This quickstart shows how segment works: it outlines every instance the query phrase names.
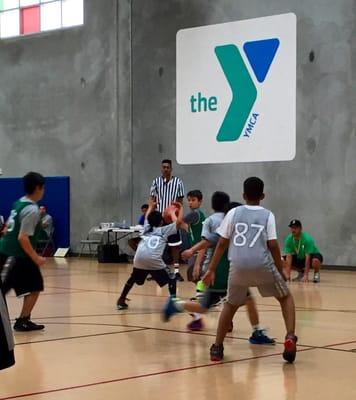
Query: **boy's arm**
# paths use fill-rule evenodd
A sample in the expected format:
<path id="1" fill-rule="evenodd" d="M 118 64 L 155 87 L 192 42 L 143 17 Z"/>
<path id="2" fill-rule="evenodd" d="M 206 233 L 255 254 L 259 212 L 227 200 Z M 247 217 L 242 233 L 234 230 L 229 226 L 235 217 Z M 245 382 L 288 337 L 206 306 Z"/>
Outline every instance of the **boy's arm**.
<path id="1" fill-rule="evenodd" d="M 20 232 L 19 237 L 18 235 L 18 240 L 21 246 L 24 251 L 32 260 L 32 261 L 40 267 L 45 264 L 46 259 L 44 257 L 40 257 L 33 248 L 28 235 Z"/>
<path id="2" fill-rule="evenodd" d="M 268 240 L 267 243 L 268 248 L 270 251 L 275 264 L 278 270 L 284 278 L 283 266 L 283 262 L 282 261 L 280 248 L 277 240 L 275 239 L 273 240 Z"/>
<path id="3" fill-rule="evenodd" d="M 199 279 L 201 271 L 201 266 L 204 260 L 205 256 L 205 250 L 200 250 L 197 255 L 195 263 L 193 270 L 193 279 Z"/>
<path id="4" fill-rule="evenodd" d="M 149 202 L 149 206 L 146 212 L 145 217 L 145 221 L 146 221 L 150 213 L 155 210 L 157 205 L 156 201 L 152 198 L 150 198 Z"/>
<path id="5" fill-rule="evenodd" d="M 178 216 L 176 215 L 175 210 L 172 210 L 171 215 L 172 220 L 173 224 L 175 222 L 178 230 L 184 224 L 185 224 L 183 220 L 183 206 L 182 204 L 178 202 L 175 202 L 171 204 L 178 208 L 179 211 Z"/>
<path id="6" fill-rule="evenodd" d="M 215 277 L 215 271 L 220 260 L 224 253 L 227 249 L 231 240 L 223 237 L 220 237 L 216 247 L 212 258 L 207 271 L 203 277 L 202 279 L 204 283 L 208 286 L 214 283 Z"/>
<path id="7" fill-rule="evenodd" d="M 186 260 L 192 257 L 195 253 L 200 251 L 203 250 L 205 251 L 208 248 L 212 246 L 212 243 L 205 239 L 202 239 L 202 240 L 192 247 L 191 248 L 184 251 L 183 251 L 181 255 L 184 260 Z"/>

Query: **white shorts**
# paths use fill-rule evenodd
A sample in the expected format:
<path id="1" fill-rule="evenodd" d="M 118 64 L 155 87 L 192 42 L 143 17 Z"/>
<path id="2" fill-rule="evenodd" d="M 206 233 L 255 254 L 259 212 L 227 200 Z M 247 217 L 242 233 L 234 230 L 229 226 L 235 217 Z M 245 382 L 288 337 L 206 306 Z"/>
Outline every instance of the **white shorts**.
<path id="1" fill-rule="evenodd" d="M 265 266 L 252 270 L 254 271 L 235 270 L 232 266 L 230 269 L 228 287 L 227 302 L 233 305 L 240 306 L 245 304 L 249 287 L 257 287 L 262 297 L 274 297 L 278 299 L 288 296 L 290 292 L 286 282 L 274 264 L 270 266 Z"/>

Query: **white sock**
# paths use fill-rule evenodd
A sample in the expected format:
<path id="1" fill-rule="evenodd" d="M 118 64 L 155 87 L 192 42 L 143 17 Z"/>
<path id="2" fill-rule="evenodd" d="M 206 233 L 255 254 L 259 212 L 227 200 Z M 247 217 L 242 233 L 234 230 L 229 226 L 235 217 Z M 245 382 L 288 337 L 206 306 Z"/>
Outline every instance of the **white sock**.
<path id="1" fill-rule="evenodd" d="M 174 304 L 176 308 L 179 312 L 183 312 L 184 310 L 185 301 L 180 300 L 176 300 L 174 303 Z"/>
<path id="2" fill-rule="evenodd" d="M 179 273 L 179 265 L 180 264 L 176 263 L 174 265 L 174 273 Z"/>
<path id="3" fill-rule="evenodd" d="M 261 329 L 258 323 L 257 325 L 253 325 L 252 327 L 254 331 L 260 330 Z"/>
<path id="4" fill-rule="evenodd" d="M 191 314 L 193 315 L 193 320 L 196 321 L 201 319 L 201 314 L 197 313 L 196 313 Z"/>

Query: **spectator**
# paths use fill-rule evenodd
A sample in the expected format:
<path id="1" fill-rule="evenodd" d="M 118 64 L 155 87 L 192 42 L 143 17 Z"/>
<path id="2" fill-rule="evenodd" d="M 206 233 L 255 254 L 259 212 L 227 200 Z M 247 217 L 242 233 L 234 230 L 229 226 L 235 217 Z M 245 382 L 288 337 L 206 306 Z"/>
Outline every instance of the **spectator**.
<path id="1" fill-rule="evenodd" d="M 47 213 L 47 207 L 44 205 L 39 206 L 40 216 L 41 225 L 43 230 L 47 236 L 48 239 L 51 235 L 53 230 L 53 220 L 52 216 Z"/>
<path id="2" fill-rule="evenodd" d="M 310 268 L 314 268 L 314 276 L 313 283 L 320 283 L 320 269 L 323 262 L 323 257 L 316 245 L 312 236 L 302 230 L 302 225 L 301 221 L 295 219 L 290 222 L 289 226 L 291 230 L 291 232 L 285 240 L 284 251 L 286 255 L 286 275 L 287 279 L 291 280 L 291 269 L 298 271 L 298 275 L 292 281 L 301 281 L 308 282 L 309 278 L 309 272 Z"/>

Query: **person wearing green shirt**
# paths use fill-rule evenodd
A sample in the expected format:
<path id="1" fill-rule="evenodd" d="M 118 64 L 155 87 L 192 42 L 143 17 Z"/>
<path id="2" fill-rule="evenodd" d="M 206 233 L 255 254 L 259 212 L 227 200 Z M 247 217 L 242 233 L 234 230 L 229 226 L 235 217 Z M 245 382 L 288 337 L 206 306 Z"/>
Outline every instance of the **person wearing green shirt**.
<path id="1" fill-rule="evenodd" d="M 285 238 L 284 250 L 286 262 L 286 276 L 289 281 L 291 278 L 291 269 L 298 271 L 298 276 L 292 280 L 295 281 L 309 282 L 309 272 L 311 267 L 314 271 L 313 283 L 320 283 L 320 271 L 323 261 L 323 257 L 315 243 L 315 241 L 311 235 L 303 230 L 301 221 L 295 219 L 290 222 L 289 226 L 292 232 Z"/>
<path id="2" fill-rule="evenodd" d="M 35 324 L 31 319 L 31 313 L 37 301 L 40 294 L 44 289 L 43 278 L 40 269 L 45 263 L 45 259 L 37 254 L 35 250 L 41 230 L 40 214 L 37 202 L 44 196 L 44 190 L 45 180 L 43 176 L 35 172 L 30 172 L 23 177 L 25 195 L 13 204 L 10 216 L 7 221 L 6 226 L 7 226 L 6 233 L 0 240 L 0 271 L 2 283 L 2 290 L 4 295 L 12 289 L 14 289 L 16 294 L 19 298 L 23 298 L 23 305 L 21 313 L 14 326 L 14 330 L 19 331 L 25 331 L 44 330 L 44 325 Z"/>

